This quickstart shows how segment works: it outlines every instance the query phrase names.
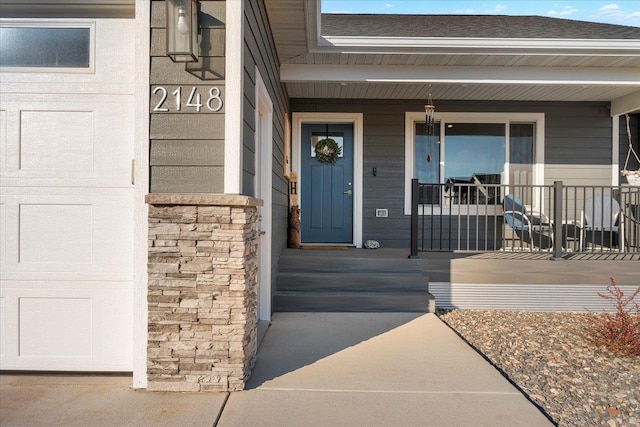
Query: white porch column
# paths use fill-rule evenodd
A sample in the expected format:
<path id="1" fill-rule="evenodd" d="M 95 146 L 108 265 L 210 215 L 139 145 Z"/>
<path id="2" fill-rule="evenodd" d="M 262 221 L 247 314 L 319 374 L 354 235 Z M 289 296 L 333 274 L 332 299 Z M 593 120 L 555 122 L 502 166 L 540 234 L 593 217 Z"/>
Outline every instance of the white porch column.
<path id="1" fill-rule="evenodd" d="M 243 38 L 244 16 L 244 0 L 226 1 L 226 36 L 225 52 L 226 56 L 225 79 L 225 148 L 224 171 L 224 194 L 240 194 L 242 190 L 242 161 L 243 129 L 242 111 L 243 95 L 243 78 L 244 74 L 243 63 L 244 43 Z"/>

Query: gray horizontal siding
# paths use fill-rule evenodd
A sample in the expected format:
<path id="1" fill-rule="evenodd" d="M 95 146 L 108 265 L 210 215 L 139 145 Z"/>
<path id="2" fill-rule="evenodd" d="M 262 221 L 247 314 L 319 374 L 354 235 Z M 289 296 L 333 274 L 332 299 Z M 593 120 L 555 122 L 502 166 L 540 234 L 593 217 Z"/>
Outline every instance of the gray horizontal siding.
<path id="1" fill-rule="evenodd" d="M 151 166 L 223 166 L 224 154 L 224 140 L 156 140 L 152 141 L 150 148 L 150 162 Z"/>
<path id="2" fill-rule="evenodd" d="M 201 28 L 216 28 L 223 27 L 226 20 L 226 2 L 223 0 L 200 0 L 200 5 L 199 24 Z M 160 1 L 154 0 L 151 3 L 151 20 L 150 24 L 151 28 L 165 28 L 166 24 L 166 8 L 164 0 Z"/>
<path id="3" fill-rule="evenodd" d="M 217 166 L 155 166 L 151 168 L 151 193 L 223 193 L 224 189 L 223 184 L 223 179 L 224 171 L 223 167 Z"/>
<path id="4" fill-rule="evenodd" d="M 200 58 L 200 62 L 188 65 L 181 63 L 174 63 L 168 56 L 151 57 L 150 81 L 152 85 L 159 85 L 206 86 L 207 88 L 211 86 L 220 86 L 224 84 L 225 59 L 221 57 Z M 186 67 L 194 72 L 189 72 L 184 69 Z"/>
<path id="5" fill-rule="evenodd" d="M 283 173 L 283 153 L 285 129 L 285 114 L 289 113 L 289 98 L 284 85 L 280 83 L 278 62 L 274 39 L 270 27 L 264 0 L 252 0 L 245 3 L 244 65 L 243 134 L 243 163 L 242 184 L 243 192 L 248 195 L 255 195 L 255 190 L 253 184 L 255 176 L 255 110 L 256 104 L 255 95 L 256 83 L 255 68 L 257 67 L 268 91 L 273 105 L 272 152 L 272 224 L 272 263 L 273 279 L 277 271 L 277 262 L 287 243 L 288 205 L 288 182 Z M 271 289 L 275 292 L 276 288 L 274 284 Z"/>
<path id="6" fill-rule="evenodd" d="M 200 1 L 199 23 L 201 27 L 199 62 L 194 64 L 175 63 L 166 56 L 165 1 L 151 1 L 151 58 L 150 81 L 151 88 L 150 111 L 150 191 L 154 193 L 222 193 L 224 189 L 224 115 L 225 85 L 224 28 L 226 4 L 223 0 Z M 205 104 L 200 111 L 185 106 L 192 88 L 196 88 L 203 104 L 207 102 L 210 91 L 215 86 L 220 90 L 224 108 L 217 112 L 210 111 Z M 170 108 L 171 112 L 157 112 L 153 110 L 160 100 L 161 93 L 152 91 L 158 86 L 164 86 L 169 94 L 163 106 Z M 172 93 L 177 87 L 181 87 L 182 109 L 176 112 Z"/>
<path id="7" fill-rule="evenodd" d="M 224 56 L 225 40 L 225 30 L 222 28 L 202 28 L 201 33 L 202 40 L 203 39 L 209 40 L 209 42 L 201 45 L 200 53 L 200 57 L 220 57 Z M 161 56 L 165 54 L 166 50 L 166 28 L 153 28 L 151 31 L 151 55 L 156 56 Z"/>
<path id="8" fill-rule="evenodd" d="M 373 239 L 388 247 L 408 247 L 410 226 L 409 217 L 404 215 L 405 111 L 423 111 L 424 103 L 412 100 L 386 100 L 292 99 L 292 112 L 363 112 L 364 128 L 363 165 L 364 176 L 363 213 L 363 239 Z M 609 104 L 604 102 L 584 103 L 491 102 L 469 101 L 436 101 L 437 112 L 525 112 L 545 114 L 545 163 L 549 165 L 545 178 L 548 183 L 561 179 L 569 183 L 584 182 L 585 177 L 591 177 L 603 185 L 610 185 L 610 171 L 612 159 L 611 136 L 611 119 L 609 115 Z M 371 214 L 377 208 L 389 208 L 390 218 L 376 218 Z M 377 177 L 371 176 L 374 166 L 377 170 Z M 608 175 L 609 181 L 602 182 Z"/>
<path id="9" fill-rule="evenodd" d="M 150 126 L 150 135 L 151 139 L 171 139 L 175 140 L 188 139 L 224 139 L 224 116 L 220 114 L 211 115 L 207 114 L 188 114 L 158 113 L 151 115 Z"/>

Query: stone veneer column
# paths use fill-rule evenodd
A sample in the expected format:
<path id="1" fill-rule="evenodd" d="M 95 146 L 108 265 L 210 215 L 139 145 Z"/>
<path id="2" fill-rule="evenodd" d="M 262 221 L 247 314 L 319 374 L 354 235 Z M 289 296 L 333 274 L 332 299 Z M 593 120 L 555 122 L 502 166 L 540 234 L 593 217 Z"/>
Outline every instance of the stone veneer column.
<path id="1" fill-rule="evenodd" d="M 148 294 L 148 346 L 147 365 L 148 389 L 159 391 L 229 391 L 242 390 L 254 364 L 257 347 L 257 248 L 258 244 L 257 207 L 263 204 L 260 200 L 240 195 L 151 194 L 145 199 L 149 205 Z"/>

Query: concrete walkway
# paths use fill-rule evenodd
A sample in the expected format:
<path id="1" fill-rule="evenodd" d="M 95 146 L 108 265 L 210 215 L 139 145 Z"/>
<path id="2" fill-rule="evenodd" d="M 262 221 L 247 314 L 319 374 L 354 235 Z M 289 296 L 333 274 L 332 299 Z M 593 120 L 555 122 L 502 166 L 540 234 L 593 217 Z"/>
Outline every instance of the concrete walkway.
<path id="1" fill-rule="evenodd" d="M 276 313 L 258 352 L 258 360 L 246 391 L 227 394 L 155 393 L 129 390 L 130 378 L 106 377 L 0 376 L 0 422 L 1 426 L 76 425 L 109 426 L 213 426 L 299 426 L 546 426 L 552 425 L 541 412 L 492 367 L 433 314 L 389 313 Z"/>
<path id="2" fill-rule="evenodd" d="M 219 426 L 491 426 L 552 426 L 545 416 L 491 366 L 433 314 L 386 313 L 277 313 L 258 353 L 258 359 L 247 391 L 231 394 L 220 419 Z"/>

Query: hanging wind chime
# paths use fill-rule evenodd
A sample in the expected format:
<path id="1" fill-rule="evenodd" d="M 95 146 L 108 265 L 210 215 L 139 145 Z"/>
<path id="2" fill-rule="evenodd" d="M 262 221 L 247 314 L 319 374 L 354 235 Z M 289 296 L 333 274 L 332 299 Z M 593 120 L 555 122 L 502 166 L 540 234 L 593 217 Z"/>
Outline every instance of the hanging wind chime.
<path id="1" fill-rule="evenodd" d="M 431 88 L 431 83 L 429 86 L 429 93 L 427 102 L 425 105 L 425 118 L 426 126 L 425 128 L 427 137 L 432 137 L 434 134 L 434 127 L 435 123 L 434 119 L 435 107 L 430 90 Z M 430 154 L 428 154 L 426 159 L 429 164 L 432 159 Z"/>

